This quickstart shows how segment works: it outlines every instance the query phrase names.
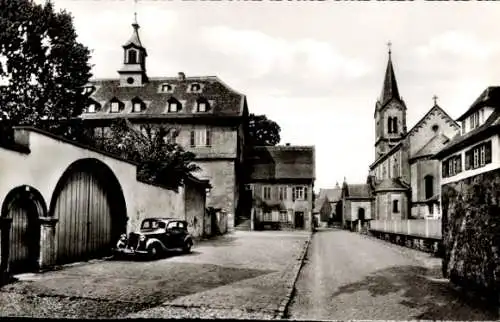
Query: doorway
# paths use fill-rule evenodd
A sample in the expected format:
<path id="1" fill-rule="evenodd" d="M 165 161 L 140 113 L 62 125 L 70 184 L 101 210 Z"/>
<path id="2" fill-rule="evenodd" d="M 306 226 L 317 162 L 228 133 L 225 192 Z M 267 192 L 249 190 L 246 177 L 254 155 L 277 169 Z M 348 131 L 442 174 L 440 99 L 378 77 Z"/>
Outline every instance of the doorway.
<path id="1" fill-rule="evenodd" d="M 295 212 L 295 228 L 298 229 L 304 229 L 304 212 Z"/>

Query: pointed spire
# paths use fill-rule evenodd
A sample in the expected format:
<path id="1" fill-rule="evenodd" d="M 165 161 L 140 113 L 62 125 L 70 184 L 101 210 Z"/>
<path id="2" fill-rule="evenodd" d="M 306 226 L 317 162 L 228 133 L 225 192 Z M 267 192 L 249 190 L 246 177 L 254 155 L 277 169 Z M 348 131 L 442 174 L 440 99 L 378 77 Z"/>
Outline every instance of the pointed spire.
<path id="1" fill-rule="evenodd" d="M 401 100 L 394 71 L 393 64 L 392 66 L 391 49 L 392 43 L 390 42 L 387 44 L 389 49 L 388 52 L 388 62 L 386 70 L 384 82 L 382 92 L 380 98 L 380 103 L 383 105 L 391 99 L 393 98 Z"/>
<path id="2" fill-rule="evenodd" d="M 132 44 L 136 46 L 136 47 L 143 48 L 139 35 L 139 31 L 138 31 L 140 27 L 137 21 L 137 0 L 134 0 L 134 22 L 132 23 L 133 31 L 131 38 L 122 46 L 124 47 L 128 46 Z"/>

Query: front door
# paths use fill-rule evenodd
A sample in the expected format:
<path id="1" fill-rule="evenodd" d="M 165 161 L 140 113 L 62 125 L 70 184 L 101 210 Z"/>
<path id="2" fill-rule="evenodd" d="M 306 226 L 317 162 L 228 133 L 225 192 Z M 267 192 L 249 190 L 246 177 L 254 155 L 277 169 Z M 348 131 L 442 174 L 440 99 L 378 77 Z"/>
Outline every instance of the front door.
<path id="1" fill-rule="evenodd" d="M 302 229 L 304 228 L 304 213 L 302 212 L 295 212 L 295 228 Z"/>

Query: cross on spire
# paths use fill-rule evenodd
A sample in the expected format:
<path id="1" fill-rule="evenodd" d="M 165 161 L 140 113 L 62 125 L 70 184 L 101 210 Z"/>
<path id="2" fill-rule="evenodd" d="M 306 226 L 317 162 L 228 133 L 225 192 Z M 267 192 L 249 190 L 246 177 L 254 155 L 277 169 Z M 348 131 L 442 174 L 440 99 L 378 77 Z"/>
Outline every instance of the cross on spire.
<path id="1" fill-rule="evenodd" d="M 437 105 L 437 101 L 438 97 L 435 95 L 433 96 L 434 104 L 435 105 Z"/>
<path id="2" fill-rule="evenodd" d="M 134 24 L 137 25 L 138 25 L 137 20 L 137 1 L 139 0 L 134 0 Z"/>
<path id="3" fill-rule="evenodd" d="M 388 48 L 388 52 L 390 56 L 391 54 L 391 49 L 392 43 L 390 40 L 387 44 Z"/>

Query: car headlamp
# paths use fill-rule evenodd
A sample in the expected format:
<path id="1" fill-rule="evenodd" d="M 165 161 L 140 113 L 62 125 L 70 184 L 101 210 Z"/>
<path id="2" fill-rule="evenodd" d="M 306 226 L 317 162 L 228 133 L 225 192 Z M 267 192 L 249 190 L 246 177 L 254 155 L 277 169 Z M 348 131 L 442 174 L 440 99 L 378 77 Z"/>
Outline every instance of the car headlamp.
<path id="1" fill-rule="evenodd" d="M 147 238 L 143 235 L 141 235 L 139 239 L 141 241 L 143 241 Z"/>

